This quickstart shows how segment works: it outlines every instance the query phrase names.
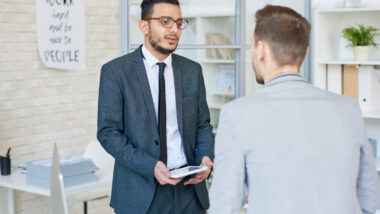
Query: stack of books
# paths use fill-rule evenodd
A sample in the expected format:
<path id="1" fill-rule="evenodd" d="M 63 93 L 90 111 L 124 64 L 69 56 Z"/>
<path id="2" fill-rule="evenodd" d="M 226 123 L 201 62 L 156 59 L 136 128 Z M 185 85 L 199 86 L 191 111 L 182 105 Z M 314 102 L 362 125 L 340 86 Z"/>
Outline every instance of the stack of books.
<path id="1" fill-rule="evenodd" d="M 217 59 L 230 60 L 234 60 L 235 58 L 235 50 L 233 49 L 208 49 L 207 52 L 207 57 L 210 59 Z M 207 44 L 212 45 L 230 45 L 231 43 L 231 41 L 226 37 L 219 33 L 206 33 L 205 35 Z"/>
<path id="2" fill-rule="evenodd" d="M 83 184 L 89 182 L 94 182 L 100 179 L 95 175 L 95 171 L 100 169 L 93 163 L 91 159 L 82 157 L 77 157 L 65 156 L 60 158 L 60 166 L 65 188 L 66 187 L 70 187 L 76 185 Z M 27 184 L 36 186 L 44 188 L 50 188 L 50 183 L 51 171 L 52 159 L 50 158 L 45 159 L 30 161 L 26 163 L 26 168 Z"/>

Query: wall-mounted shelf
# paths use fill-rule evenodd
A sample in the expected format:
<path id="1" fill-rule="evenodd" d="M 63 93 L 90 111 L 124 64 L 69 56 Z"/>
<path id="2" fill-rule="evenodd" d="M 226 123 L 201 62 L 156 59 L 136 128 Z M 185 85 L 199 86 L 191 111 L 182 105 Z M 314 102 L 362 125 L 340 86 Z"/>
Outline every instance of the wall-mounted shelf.
<path id="1" fill-rule="evenodd" d="M 380 65 L 380 61 L 361 61 L 343 60 L 320 60 L 322 61 L 318 61 L 318 64 L 322 64 L 343 65 Z"/>
<path id="2" fill-rule="evenodd" d="M 366 26 L 372 26 L 376 28 L 380 28 L 380 8 L 339 8 L 335 9 L 323 9 L 314 11 L 313 26 L 313 35 L 314 39 L 313 48 L 314 54 L 313 83 L 317 86 L 323 89 L 327 89 L 331 81 L 326 81 L 329 75 L 327 71 L 331 71 L 330 66 L 333 67 L 336 65 L 380 65 L 380 49 L 370 47 L 369 61 L 358 61 L 354 60 L 352 48 L 347 47 L 347 43 L 342 36 L 342 30 L 346 27 L 355 26 L 358 24 L 363 24 Z"/>
<path id="3" fill-rule="evenodd" d="M 212 10 L 210 10 L 210 7 L 203 5 L 181 5 L 181 9 L 183 17 L 187 18 L 206 17 L 235 17 L 235 6 L 229 7 L 224 6 L 226 5 L 212 5 Z M 140 18 L 141 12 L 141 10 L 140 5 L 131 5 L 130 8 L 130 16 L 134 18 Z"/>
<path id="4" fill-rule="evenodd" d="M 214 59 L 200 59 L 196 61 L 198 62 L 208 64 L 235 64 L 236 61 L 234 60 L 230 60 Z"/>
<path id="5" fill-rule="evenodd" d="M 376 110 L 378 111 L 368 112 L 363 112 L 362 114 L 363 118 L 370 119 L 380 119 L 380 110 Z"/>
<path id="6" fill-rule="evenodd" d="M 316 11 L 316 12 L 321 13 L 338 13 L 355 12 L 367 12 L 376 11 L 380 11 L 380 8 L 337 8 L 335 9 L 321 9 Z"/>
<path id="7" fill-rule="evenodd" d="M 222 105 L 223 104 L 213 103 L 209 103 L 208 106 L 210 109 L 221 109 Z"/>
<path id="8" fill-rule="evenodd" d="M 183 16 L 188 18 L 193 17 L 235 17 L 235 6 L 229 7 L 227 7 L 223 5 L 217 6 L 219 5 L 214 5 L 212 6 L 212 10 L 210 10 L 210 7 L 198 5 L 184 5 L 181 7 Z"/>

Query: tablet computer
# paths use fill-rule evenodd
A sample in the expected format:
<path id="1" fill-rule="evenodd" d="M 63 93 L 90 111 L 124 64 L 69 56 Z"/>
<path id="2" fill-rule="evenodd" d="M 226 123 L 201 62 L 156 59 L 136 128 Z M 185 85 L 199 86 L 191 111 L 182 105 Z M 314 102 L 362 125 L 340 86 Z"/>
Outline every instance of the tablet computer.
<path id="1" fill-rule="evenodd" d="M 170 178 L 178 178 L 193 174 L 204 171 L 205 171 L 209 168 L 206 166 L 188 166 L 186 167 L 185 167 L 173 170 L 170 171 Z"/>

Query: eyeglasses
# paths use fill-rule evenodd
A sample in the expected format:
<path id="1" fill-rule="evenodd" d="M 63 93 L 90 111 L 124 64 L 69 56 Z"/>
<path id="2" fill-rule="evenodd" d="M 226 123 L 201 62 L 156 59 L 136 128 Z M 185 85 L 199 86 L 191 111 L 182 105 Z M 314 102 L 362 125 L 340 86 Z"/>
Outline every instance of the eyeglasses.
<path id="1" fill-rule="evenodd" d="M 147 18 L 144 20 L 149 20 L 151 19 L 155 20 L 159 20 L 163 27 L 167 28 L 171 28 L 175 22 L 176 24 L 178 29 L 183 30 L 187 27 L 188 23 L 188 20 L 180 18 L 176 20 L 173 19 L 173 18 L 165 16 L 161 16 L 163 17 L 155 18 Z"/>

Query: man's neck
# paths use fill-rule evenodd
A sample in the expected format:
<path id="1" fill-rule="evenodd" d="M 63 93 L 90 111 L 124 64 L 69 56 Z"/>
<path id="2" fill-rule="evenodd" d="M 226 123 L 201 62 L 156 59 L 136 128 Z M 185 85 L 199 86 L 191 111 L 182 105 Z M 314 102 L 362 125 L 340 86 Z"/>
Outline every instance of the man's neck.
<path id="1" fill-rule="evenodd" d="M 264 79 L 264 84 L 266 85 L 271 79 L 280 74 L 287 73 L 293 73 L 298 74 L 299 72 L 299 67 L 294 65 L 285 65 L 287 66 L 275 67 L 277 68 L 267 69 L 269 70 L 265 72 Z"/>
<path id="2" fill-rule="evenodd" d="M 164 54 L 155 49 L 149 42 L 145 42 L 144 45 L 149 52 L 161 62 L 165 60 L 170 54 Z"/>

